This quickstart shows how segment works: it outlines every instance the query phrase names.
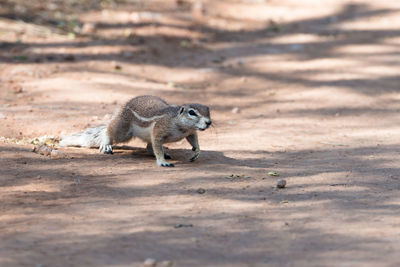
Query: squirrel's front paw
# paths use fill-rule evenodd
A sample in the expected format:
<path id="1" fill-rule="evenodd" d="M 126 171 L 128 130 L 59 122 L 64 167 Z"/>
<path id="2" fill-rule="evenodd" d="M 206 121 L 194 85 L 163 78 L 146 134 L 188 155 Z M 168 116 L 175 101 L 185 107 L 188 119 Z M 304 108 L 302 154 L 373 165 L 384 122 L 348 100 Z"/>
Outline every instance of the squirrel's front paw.
<path id="1" fill-rule="evenodd" d="M 174 164 L 170 163 L 165 163 L 160 166 L 164 167 L 174 167 Z"/>
<path id="2" fill-rule="evenodd" d="M 163 167 L 174 167 L 174 164 L 166 162 L 167 161 L 157 161 L 157 165 Z"/>
<path id="3" fill-rule="evenodd" d="M 197 160 L 200 155 L 200 150 L 196 150 L 198 151 L 195 151 L 195 155 L 190 159 L 190 162 L 192 162 L 196 160 Z"/>

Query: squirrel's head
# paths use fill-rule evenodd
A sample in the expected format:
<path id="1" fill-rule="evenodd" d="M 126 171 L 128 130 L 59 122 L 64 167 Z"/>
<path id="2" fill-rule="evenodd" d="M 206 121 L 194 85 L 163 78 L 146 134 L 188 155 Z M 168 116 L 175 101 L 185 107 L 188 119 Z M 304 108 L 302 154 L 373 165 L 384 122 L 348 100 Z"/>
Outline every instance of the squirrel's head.
<path id="1" fill-rule="evenodd" d="M 208 107 L 204 105 L 198 104 L 186 104 L 182 106 L 181 106 L 179 110 L 179 115 L 183 123 L 186 127 L 190 127 L 197 130 L 197 129 L 203 131 L 206 129 L 210 126 L 212 122 L 210 116 L 210 112 Z"/>

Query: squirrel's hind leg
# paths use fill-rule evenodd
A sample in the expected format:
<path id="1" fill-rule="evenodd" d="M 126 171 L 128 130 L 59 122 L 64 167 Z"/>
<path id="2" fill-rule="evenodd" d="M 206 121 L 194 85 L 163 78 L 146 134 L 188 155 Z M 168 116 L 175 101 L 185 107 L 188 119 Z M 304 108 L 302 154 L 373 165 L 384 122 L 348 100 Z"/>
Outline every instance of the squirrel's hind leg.
<path id="1" fill-rule="evenodd" d="M 105 154 L 113 154 L 113 149 L 112 145 L 101 145 L 99 149 L 99 150 Z"/>

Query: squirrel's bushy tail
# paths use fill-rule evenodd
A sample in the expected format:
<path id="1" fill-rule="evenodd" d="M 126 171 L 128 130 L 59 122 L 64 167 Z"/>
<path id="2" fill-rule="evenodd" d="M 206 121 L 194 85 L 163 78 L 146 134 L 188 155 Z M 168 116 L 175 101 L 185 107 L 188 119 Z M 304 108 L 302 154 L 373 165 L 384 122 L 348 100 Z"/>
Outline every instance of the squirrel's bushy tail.
<path id="1" fill-rule="evenodd" d="M 89 128 L 83 131 L 79 132 L 63 137 L 60 142 L 59 145 L 63 147 L 69 146 L 90 147 L 99 147 L 102 143 L 104 139 L 107 135 L 107 125 L 103 125 L 101 126 Z"/>

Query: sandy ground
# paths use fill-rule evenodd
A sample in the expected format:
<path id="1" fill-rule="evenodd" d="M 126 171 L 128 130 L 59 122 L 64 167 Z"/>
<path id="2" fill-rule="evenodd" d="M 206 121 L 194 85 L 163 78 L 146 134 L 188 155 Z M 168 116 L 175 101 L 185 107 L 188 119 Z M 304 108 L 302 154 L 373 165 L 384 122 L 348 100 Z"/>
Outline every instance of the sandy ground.
<path id="1" fill-rule="evenodd" d="M 182 1 L 130 1 L 90 1 L 93 5 L 71 1 L 61 7 L 51 0 L 46 7 L 40 7 L 40 1 L 7 1 L 0 9 L 0 253 L 0 266 L 141 266 L 146 258 L 156 259 L 158 266 L 345 266 L 400 266 L 400 116 L 400 53 L 400 3 L 396 1 L 318 1 L 272 0 L 268 1 L 204 1 L 203 5 Z M 210 106 L 215 127 L 200 134 L 201 157 L 195 163 L 188 162 L 192 152 L 186 141 L 168 145 L 176 168 L 157 168 L 154 159 L 146 155 L 143 142 L 136 140 L 116 148 L 114 155 L 102 155 L 94 149 L 76 148 L 61 148 L 62 158 L 54 158 L 35 153 L 27 140 L 45 135 L 59 136 L 104 123 L 118 106 L 132 97 L 143 94 L 157 95 L 172 103 L 199 102 Z M 285 189 L 275 188 L 278 177 L 288 181 Z M 268 176 L 271 171 L 280 173 L 280 177 Z M 66 22 L 56 25 L 54 19 Z"/>

